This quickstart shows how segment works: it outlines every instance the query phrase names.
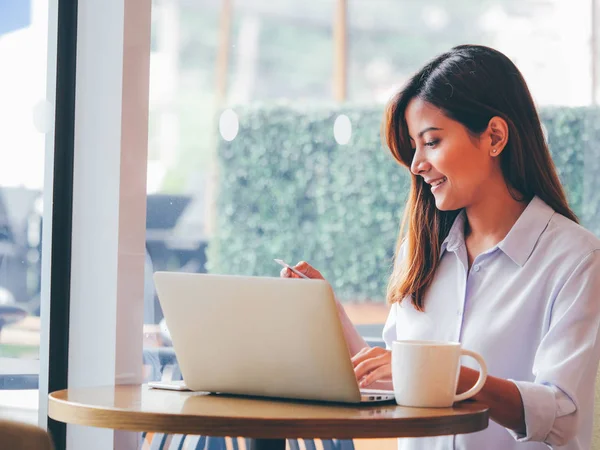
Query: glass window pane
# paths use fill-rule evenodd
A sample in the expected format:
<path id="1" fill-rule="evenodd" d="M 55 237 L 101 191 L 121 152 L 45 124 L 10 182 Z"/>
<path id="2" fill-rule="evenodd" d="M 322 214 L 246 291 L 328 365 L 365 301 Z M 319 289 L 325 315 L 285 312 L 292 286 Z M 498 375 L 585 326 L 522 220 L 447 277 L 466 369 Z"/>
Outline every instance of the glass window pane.
<path id="1" fill-rule="evenodd" d="M 47 1 L 39 0 L 28 1 L 6 0 L 0 7 L 0 104 L 0 410 L 1 416 L 33 423 L 38 423 L 38 375 L 39 371 L 41 240 L 46 134 L 52 131 L 53 110 L 50 103 L 46 100 L 49 5 Z"/>
<path id="2" fill-rule="evenodd" d="M 399 224 L 409 185 L 408 171 L 396 166 L 378 138 L 384 102 L 424 63 L 455 45 L 473 43 L 492 46 L 507 54 L 523 72 L 543 116 L 553 156 L 570 200 L 585 225 L 597 223 L 590 197 L 597 190 L 583 182 L 576 168 L 592 168 L 593 153 L 578 151 L 595 128 L 589 112 L 574 109 L 592 104 L 592 70 L 590 0 L 565 1 L 505 0 L 498 2 L 463 0 L 457 2 L 402 0 L 347 0 L 347 103 L 334 103 L 336 49 L 334 35 L 337 1 L 231 1 L 175 2 L 164 0 L 153 3 L 153 40 L 150 119 L 150 156 L 148 164 L 147 269 L 277 276 L 279 268 L 271 259 L 281 258 L 291 263 L 306 259 L 325 275 L 364 336 L 379 337 L 388 308 L 384 301 Z M 146 345 L 169 348 L 170 344 L 151 281 L 147 279 Z M 564 107 L 556 116 L 550 109 L 551 105 Z"/>
<path id="3" fill-rule="evenodd" d="M 348 11 L 350 40 L 349 61 L 350 99 L 358 101 L 383 101 L 413 73 L 432 58 L 456 45 L 470 43 L 490 46 L 503 52 L 513 60 L 525 77 L 537 103 L 541 105 L 589 105 L 592 101 L 591 63 L 592 57 L 590 42 L 592 28 L 590 0 L 577 0 L 572 2 L 527 0 L 478 1 L 466 0 L 447 2 L 436 0 L 421 1 L 413 0 L 374 0 L 367 2 L 360 0 L 348 0 Z"/>

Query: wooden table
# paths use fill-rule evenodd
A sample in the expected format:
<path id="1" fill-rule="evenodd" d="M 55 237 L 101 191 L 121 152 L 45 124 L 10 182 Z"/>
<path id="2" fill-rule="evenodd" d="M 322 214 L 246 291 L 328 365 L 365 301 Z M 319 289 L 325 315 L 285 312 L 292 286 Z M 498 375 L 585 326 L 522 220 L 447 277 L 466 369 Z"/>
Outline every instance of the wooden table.
<path id="1" fill-rule="evenodd" d="M 485 429 L 488 425 L 488 406 L 475 402 L 464 402 L 453 408 L 425 409 L 401 407 L 394 404 L 346 405 L 264 399 L 149 389 L 145 384 L 124 386 L 61 390 L 50 394 L 48 415 L 60 422 L 121 430 L 252 438 L 252 449 L 271 449 L 284 450 L 286 438 L 324 439 L 383 438 L 432 436 L 469 433 Z"/>

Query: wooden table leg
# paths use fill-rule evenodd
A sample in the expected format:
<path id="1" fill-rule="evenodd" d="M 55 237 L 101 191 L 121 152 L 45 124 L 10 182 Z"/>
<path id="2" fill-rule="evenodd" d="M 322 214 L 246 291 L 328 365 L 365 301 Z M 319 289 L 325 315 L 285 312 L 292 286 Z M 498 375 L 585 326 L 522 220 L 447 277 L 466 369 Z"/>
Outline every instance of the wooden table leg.
<path id="1" fill-rule="evenodd" d="M 285 450 L 286 446 L 286 439 L 251 439 L 250 450 Z"/>

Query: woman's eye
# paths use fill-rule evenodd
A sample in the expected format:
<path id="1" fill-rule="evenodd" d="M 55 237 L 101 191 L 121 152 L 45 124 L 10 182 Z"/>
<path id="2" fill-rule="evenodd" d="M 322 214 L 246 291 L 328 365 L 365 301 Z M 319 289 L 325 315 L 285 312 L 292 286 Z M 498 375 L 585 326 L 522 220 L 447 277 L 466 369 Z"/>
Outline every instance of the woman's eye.
<path id="1" fill-rule="evenodd" d="M 439 143 L 439 140 L 433 140 L 428 142 L 427 143 L 426 141 L 425 146 L 432 147 L 433 147 Z"/>

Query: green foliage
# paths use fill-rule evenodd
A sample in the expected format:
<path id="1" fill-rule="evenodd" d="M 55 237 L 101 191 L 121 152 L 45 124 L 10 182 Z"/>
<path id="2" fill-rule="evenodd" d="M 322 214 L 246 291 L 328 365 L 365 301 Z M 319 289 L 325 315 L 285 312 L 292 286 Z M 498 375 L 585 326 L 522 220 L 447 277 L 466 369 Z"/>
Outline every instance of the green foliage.
<path id="1" fill-rule="evenodd" d="M 220 141 L 218 151 L 220 170 L 216 233 L 208 249 L 209 271 L 217 273 L 277 275 L 280 269 L 272 258 L 282 258 L 293 264 L 304 259 L 322 271 L 342 300 L 383 300 L 403 208 L 408 193 L 410 178 L 407 170 L 396 163 L 380 141 L 381 108 L 344 107 L 304 108 L 287 106 L 257 107 L 238 110 L 240 121 L 239 135 L 231 142 Z M 600 130 L 600 110 L 586 108 L 554 108 L 541 111 L 542 119 L 548 132 L 550 149 L 573 208 L 588 228 L 600 235 L 600 195 L 598 178 Z M 333 136 L 333 123 L 340 113 L 347 114 L 353 125 L 352 137 L 349 145 L 338 145 Z"/>
<path id="2" fill-rule="evenodd" d="M 541 111 L 541 117 L 548 134 L 549 147 L 560 178 L 566 191 L 571 207 L 579 217 L 581 224 L 600 237 L 600 108 L 546 108 Z"/>

